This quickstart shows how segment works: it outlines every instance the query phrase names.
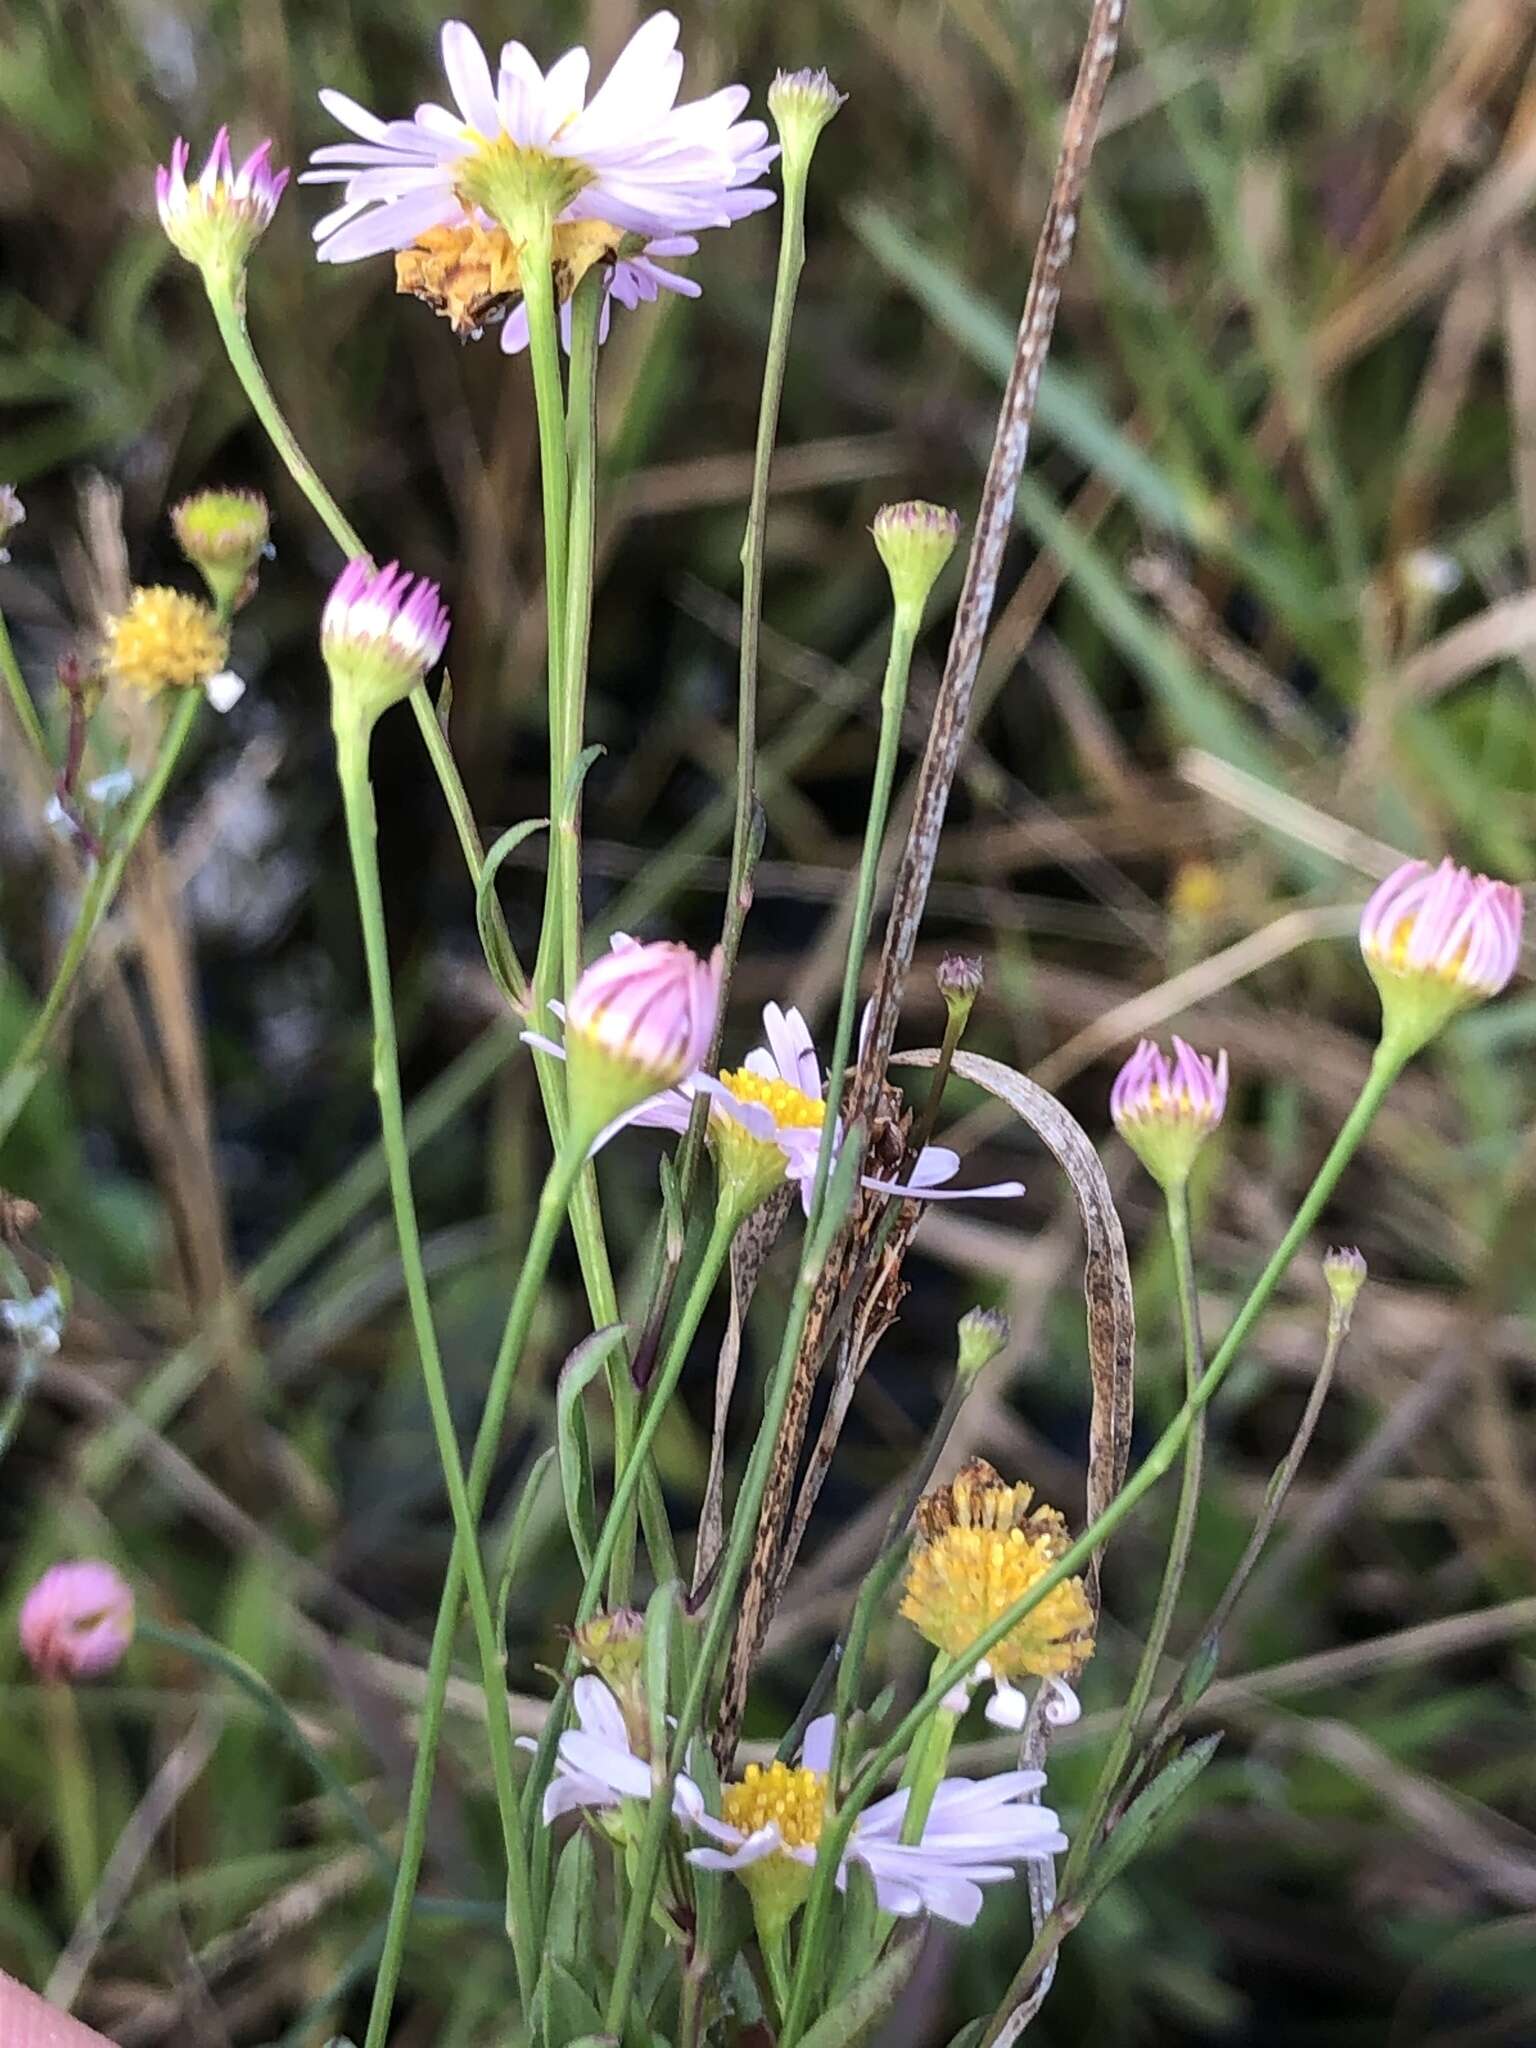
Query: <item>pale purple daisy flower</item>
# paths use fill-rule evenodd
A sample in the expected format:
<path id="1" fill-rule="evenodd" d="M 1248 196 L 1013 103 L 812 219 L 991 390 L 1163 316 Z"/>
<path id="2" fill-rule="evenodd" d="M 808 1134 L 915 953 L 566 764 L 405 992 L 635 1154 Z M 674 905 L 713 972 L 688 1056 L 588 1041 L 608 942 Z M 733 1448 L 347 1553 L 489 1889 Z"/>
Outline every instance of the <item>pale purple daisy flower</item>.
<path id="1" fill-rule="evenodd" d="M 982 1885 L 1014 1879 L 1017 1863 L 1047 1859 L 1067 1847 L 1056 1813 L 1034 1799 L 1045 1783 L 1044 1773 L 1035 1769 L 1005 1772 L 985 1781 L 948 1777 L 938 1784 L 919 1841 L 908 1845 L 900 1839 L 910 1793 L 902 1789 L 867 1806 L 856 1819 L 835 1880 L 842 1890 L 850 1863 L 862 1863 L 872 1876 L 879 1908 L 903 1918 L 925 1912 L 963 1926 L 973 1924 L 983 1904 Z M 737 1873 L 754 1888 L 766 1880 L 782 1893 L 808 1884 L 829 1804 L 835 1717 L 825 1715 L 808 1727 L 799 1767 L 750 1765 L 742 1780 L 723 1789 L 721 1818 L 701 1811 L 690 1817 L 719 1847 L 691 1849 L 687 1859 L 699 1868 Z"/>
<path id="2" fill-rule="evenodd" d="M 693 253 L 692 237 L 702 229 L 725 226 L 773 202 L 773 194 L 756 183 L 777 155 L 763 122 L 742 120 L 748 89 L 731 85 L 699 101 L 676 105 L 683 68 L 676 15 L 661 11 L 638 28 L 589 102 L 590 56 L 578 46 L 544 72 L 521 42 L 504 44 L 495 78 L 475 34 L 463 22 L 448 21 L 441 33 L 443 63 L 455 106 L 422 105 L 411 120 L 383 121 L 338 91 L 322 91 L 322 104 L 359 139 L 318 148 L 302 181 L 342 185 L 342 202 L 314 230 L 321 261 L 346 262 L 405 248 L 433 229 L 516 225 L 492 213 L 490 194 L 535 191 L 554 222 L 599 221 L 645 242 L 639 253 L 620 257 L 610 277 L 610 294 L 631 307 L 668 289 L 690 295 L 689 284 L 654 259 Z M 526 320 L 513 317 L 504 345 L 513 350 L 526 343 Z"/>
<path id="3" fill-rule="evenodd" d="M 1111 1089 L 1110 1110 L 1116 1128 L 1162 1187 L 1180 1185 L 1186 1180 L 1201 1146 L 1224 1116 L 1229 1086 L 1228 1059 L 1224 1049 L 1212 1061 L 1175 1035 L 1171 1061 L 1152 1040 L 1142 1040 L 1119 1073 Z"/>
<path id="4" fill-rule="evenodd" d="M 1512 884 L 1472 873 L 1446 858 L 1436 868 L 1420 860 L 1401 865 L 1373 893 L 1362 914 L 1359 937 L 1362 953 L 1382 1001 L 1384 1035 L 1403 1058 L 1422 1047 L 1460 1010 L 1500 994 L 1512 978 L 1520 959 L 1524 907 L 1520 891 Z"/>
<path id="5" fill-rule="evenodd" d="M 270 162 L 271 140 L 262 141 L 235 170 L 227 126 L 220 127 L 202 173 L 192 185 L 185 178 L 191 147 L 182 137 L 174 142 L 170 165 L 157 168 L 155 189 L 158 212 L 166 234 L 178 251 L 198 268 L 239 271 L 270 222 L 291 174 L 287 169 L 274 169 Z"/>
<path id="6" fill-rule="evenodd" d="M 543 1818 L 547 1824 L 572 1811 L 601 1811 L 618 1807 L 625 1798 L 648 1800 L 656 1788 L 652 1765 L 635 1751 L 622 1709 L 612 1690 L 599 1678 L 586 1674 L 576 1679 L 571 1693 L 578 1726 L 562 1734 L 557 1745 L 555 1773 L 544 1795 Z M 694 1821 L 703 1813 L 703 1797 L 691 1780 L 679 1773 L 674 1786 L 672 1808 L 677 1819 Z M 519 1746 L 531 1749 L 537 1747 L 529 1738 L 520 1738 Z"/>

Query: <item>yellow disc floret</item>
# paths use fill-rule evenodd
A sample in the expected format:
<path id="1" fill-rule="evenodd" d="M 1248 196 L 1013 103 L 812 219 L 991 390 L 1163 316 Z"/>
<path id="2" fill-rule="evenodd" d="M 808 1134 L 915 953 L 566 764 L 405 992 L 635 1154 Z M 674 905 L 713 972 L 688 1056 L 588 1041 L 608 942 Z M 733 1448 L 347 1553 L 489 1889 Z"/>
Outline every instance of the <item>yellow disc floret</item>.
<path id="1" fill-rule="evenodd" d="M 1070 1543 L 1064 1519 L 1049 1506 L 1032 1507 L 1033 1491 L 1027 1484 L 1006 1485 L 991 1465 L 978 1458 L 965 1467 L 950 1486 L 925 1496 L 918 1509 L 918 1540 L 909 1564 L 901 1612 L 932 1644 L 949 1656 L 958 1656 L 1038 1582 L 1065 1553 Z M 993 1674 L 1002 1679 L 1072 1673 L 1093 1653 L 1094 1614 L 1081 1579 L 1063 1580 L 985 1656 Z"/>
<path id="2" fill-rule="evenodd" d="M 760 1105 L 768 1109 L 776 1124 L 784 1128 L 821 1129 L 825 1114 L 825 1105 L 783 1079 L 764 1077 L 746 1067 L 721 1074 L 720 1081 L 738 1101 Z"/>
<path id="3" fill-rule="evenodd" d="M 767 1767 L 750 1764 L 742 1781 L 726 1786 L 722 1794 L 722 1818 L 746 1836 L 775 1823 L 786 1848 L 814 1848 L 819 1842 L 827 1808 L 828 1787 L 825 1775 L 803 1767 L 793 1768 L 777 1760 Z"/>
<path id="4" fill-rule="evenodd" d="M 200 688 L 225 667 L 228 650 L 227 636 L 210 606 L 170 587 L 136 587 L 127 610 L 108 623 L 105 652 L 106 667 L 114 677 L 150 695 L 164 688 Z"/>
<path id="5" fill-rule="evenodd" d="M 713 1106 L 707 1132 L 723 1188 L 741 1213 L 748 1213 L 783 1184 L 787 1162 L 784 1150 L 771 1138 L 759 1137 L 717 1101 Z M 778 1129 L 819 1131 L 824 1121 L 826 1105 L 780 1077 L 765 1077 L 746 1067 L 720 1074 L 721 1083 L 736 1101 L 766 1108 Z"/>

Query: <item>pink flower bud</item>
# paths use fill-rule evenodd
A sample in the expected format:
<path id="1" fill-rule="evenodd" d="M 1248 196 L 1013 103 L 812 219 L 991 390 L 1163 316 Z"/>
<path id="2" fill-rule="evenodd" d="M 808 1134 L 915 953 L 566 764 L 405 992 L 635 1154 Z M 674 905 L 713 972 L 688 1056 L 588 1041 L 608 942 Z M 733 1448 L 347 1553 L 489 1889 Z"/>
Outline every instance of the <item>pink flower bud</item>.
<path id="1" fill-rule="evenodd" d="M 355 713 L 369 726 L 387 708 L 410 693 L 442 656 L 449 632 L 449 617 L 437 584 L 414 576 L 394 562 L 377 571 L 365 558 L 351 561 L 335 582 L 322 614 L 320 647 L 330 675 L 336 710 Z"/>
<path id="2" fill-rule="evenodd" d="M 680 943 L 626 941 L 598 959 L 580 976 L 567 1001 L 564 1051 L 568 1060 L 573 1118 L 598 1130 L 651 1096 L 692 1076 L 707 1058 L 719 1009 L 722 957 L 718 947 L 706 962 Z"/>
<path id="3" fill-rule="evenodd" d="M 19 1618 L 19 1635 L 24 1652 L 40 1678 L 56 1682 L 98 1677 L 113 1671 L 129 1647 L 134 1633 L 134 1595 L 123 1577 L 107 1562 L 91 1560 L 56 1564 L 43 1574 L 24 1601 Z"/>
<path id="4" fill-rule="evenodd" d="M 185 176 L 191 147 L 181 137 L 175 141 L 169 166 L 161 166 L 156 173 L 156 205 L 167 236 L 182 255 L 200 269 L 230 281 L 242 271 L 254 246 L 268 227 L 290 175 L 288 169 L 274 170 L 269 161 L 272 142 L 264 141 L 234 170 L 227 127 L 220 128 L 201 176 L 190 186 Z"/>
<path id="5" fill-rule="evenodd" d="M 1152 1040 L 1142 1040 L 1115 1080 L 1110 1097 L 1111 1116 L 1121 1135 L 1164 1189 L 1181 1184 L 1187 1177 L 1198 1150 L 1223 1117 L 1228 1093 L 1228 1062 L 1224 1050 L 1213 1061 L 1174 1036 L 1172 1063 Z"/>
<path id="6" fill-rule="evenodd" d="M 1429 1041 L 1457 1011 L 1497 995 L 1507 986 L 1519 961 L 1524 902 L 1513 884 L 1476 875 L 1447 859 L 1434 868 L 1422 861 L 1405 862 L 1376 889 L 1362 912 L 1360 935 L 1362 955 L 1382 998 L 1384 1034 L 1394 1038 L 1410 1053 Z"/>

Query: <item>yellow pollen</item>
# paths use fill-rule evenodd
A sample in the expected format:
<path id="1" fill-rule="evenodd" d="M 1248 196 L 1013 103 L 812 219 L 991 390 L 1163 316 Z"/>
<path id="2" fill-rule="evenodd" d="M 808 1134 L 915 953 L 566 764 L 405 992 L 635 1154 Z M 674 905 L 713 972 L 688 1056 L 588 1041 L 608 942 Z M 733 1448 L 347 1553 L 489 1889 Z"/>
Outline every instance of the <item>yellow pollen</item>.
<path id="1" fill-rule="evenodd" d="M 919 1539 L 909 1564 L 901 1613 L 931 1642 L 949 1656 L 959 1655 L 1048 1572 L 1064 1554 L 1070 1542 L 1062 1516 L 1047 1506 L 1031 1508 L 1032 1488 L 1023 1484 L 1008 1487 L 984 1460 L 975 1460 L 948 1486 L 925 1497 L 918 1510 Z M 999 1678 L 1074 1672 L 1093 1652 L 1094 1615 L 1081 1579 L 1071 1578 L 1056 1587 L 985 1656 Z"/>
<path id="2" fill-rule="evenodd" d="M 210 606 L 169 587 L 141 587 L 134 590 L 128 609 L 108 624 L 105 651 L 107 669 L 117 678 L 150 695 L 164 688 L 200 687 L 223 668 L 227 658 L 227 638 Z"/>
<path id="3" fill-rule="evenodd" d="M 1399 920 L 1394 928 L 1384 956 L 1384 964 L 1393 971 L 1402 974 L 1431 973 L 1452 984 L 1459 980 L 1470 948 L 1470 933 L 1450 959 L 1437 959 L 1425 967 L 1412 964 L 1407 957 L 1412 941 L 1416 919 L 1410 915 Z"/>
<path id="4" fill-rule="evenodd" d="M 767 1767 L 750 1764 L 742 1781 L 724 1787 L 722 1798 L 722 1818 L 747 1836 L 775 1822 L 786 1848 L 814 1847 L 819 1841 L 826 1812 L 828 1790 L 826 1776 L 806 1768 L 792 1768 L 777 1760 Z"/>
<path id="5" fill-rule="evenodd" d="M 825 1106 L 788 1082 L 778 1078 L 768 1079 L 747 1068 L 721 1073 L 720 1081 L 738 1101 L 762 1105 L 767 1108 L 778 1126 L 785 1128 L 820 1129 L 824 1121 Z"/>

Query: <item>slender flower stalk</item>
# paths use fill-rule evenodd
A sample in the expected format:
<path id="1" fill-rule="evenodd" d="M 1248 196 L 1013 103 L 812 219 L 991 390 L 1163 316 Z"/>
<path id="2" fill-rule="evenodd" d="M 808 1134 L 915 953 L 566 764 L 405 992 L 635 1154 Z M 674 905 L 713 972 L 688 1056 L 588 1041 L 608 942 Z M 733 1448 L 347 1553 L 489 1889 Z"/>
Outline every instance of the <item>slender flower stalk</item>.
<path id="1" fill-rule="evenodd" d="M 1174 1464 L 1195 1421 L 1221 1385 L 1247 1337 L 1368 1130 L 1407 1056 L 1387 1045 L 1379 1050 L 1361 1093 L 1276 1250 L 1267 1263 L 1196 1388 L 1115 1499 L 1055 1564 L 959 1656 L 935 1673 L 921 1697 L 886 1738 L 869 1753 L 826 1833 L 805 1910 L 799 1958 L 779 2048 L 797 2048 L 807 2025 L 815 1964 L 824 1945 L 824 1930 L 837 1863 L 859 1811 L 873 1797 L 889 1768 L 908 1751 L 920 1728 L 956 1684 L 1059 1585 L 1078 1572 Z"/>
<path id="2" fill-rule="evenodd" d="M 97 930 L 117 896 L 127 864 L 158 807 L 194 725 L 202 700 L 199 690 L 182 691 L 167 722 L 152 768 L 137 792 L 110 852 L 90 877 L 47 995 L 0 1081 L 0 1143 L 9 1134 L 44 1070 L 44 1057 L 71 996 Z"/>

